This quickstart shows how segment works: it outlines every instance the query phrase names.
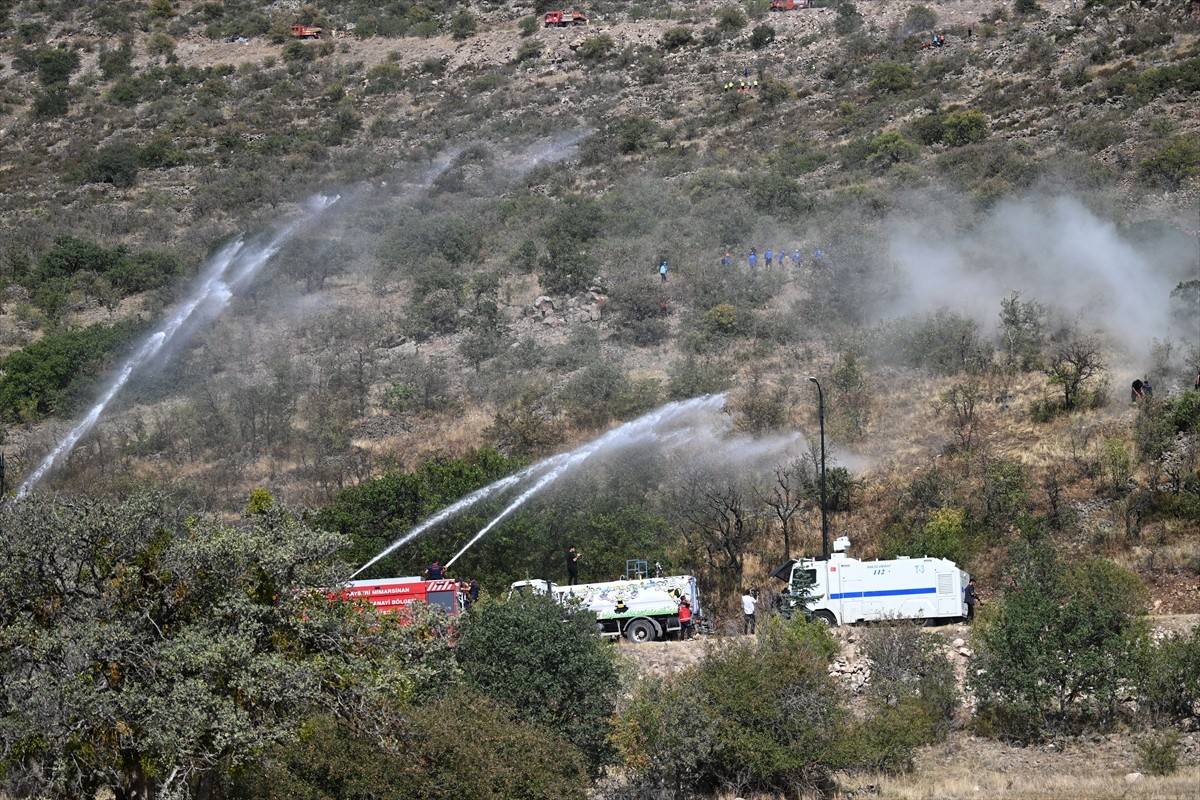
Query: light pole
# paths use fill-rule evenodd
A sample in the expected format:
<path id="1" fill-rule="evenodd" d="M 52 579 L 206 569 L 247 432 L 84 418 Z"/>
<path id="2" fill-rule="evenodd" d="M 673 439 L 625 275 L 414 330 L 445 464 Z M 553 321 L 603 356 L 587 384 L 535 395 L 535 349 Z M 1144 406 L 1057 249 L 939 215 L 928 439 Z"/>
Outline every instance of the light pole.
<path id="1" fill-rule="evenodd" d="M 809 380 L 817 386 L 819 402 L 820 450 L 820 497 L 823 559 L 828 560 L 830 556 L 830 550 L 827 513 L 826 488 L 825 443 L 824 429 L 825 409 L 822 387 L 816 377 L 810 375 Z"/>

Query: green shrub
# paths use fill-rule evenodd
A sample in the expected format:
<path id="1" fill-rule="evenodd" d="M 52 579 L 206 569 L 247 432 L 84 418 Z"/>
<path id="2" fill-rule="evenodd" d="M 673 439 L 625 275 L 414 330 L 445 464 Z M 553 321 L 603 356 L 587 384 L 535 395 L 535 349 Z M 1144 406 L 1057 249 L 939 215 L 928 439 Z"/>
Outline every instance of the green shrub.
<path id="1" fill-rule="evenodd" d="M 896 62 L 888 61 L 875 65 L 873 76 L 868 85 L 874 92 L 882 94 L 904 91 L 912 87 L 914 76 L 912 68 Z"/>
<path id="2" fill-rule="evenodd" d="M 468 796 L 482 800 L 504 800 L 512 797 L 583 800 L 587 777 L 582 756 L 573 745 L 543 728 L 517 720 L 515 711 L 460 685 L 428 701 L 389 710 L 394 718 L 378 713 L 379 736 L 369 734 L 356 722 L 321 716 L 305 721 L 294 740 L 275 747 L 247 768 L 230 771 L 219 780 L 229 783 L 228 792 L 215 791 L 214 796 L 285 800 L 325 797 L 401 797 L 423 800 Z M 463 736 L 458 726 L 469 717 L 473 735 Z M 381 740 L 403 742 L 403 747 L 387 747 Z M 363 794 L 356 787 L 371 787 Z"/>
<path id="3" fill-rule="evenodd" d="M 595 615 L 589 611 L 564 609 L 555 599 L 543 596 L 518 596 L 502 604 L 484 604 L 465 617 L 456 632 L 455 653 L 466 683 L 488 696 L 517 710 L 524 720 L 554 731 L 582 751 L 593 774 L 611 761 L 613 752 L 608 740 L 611 719 L 620 687 L 615 662 L 608 644 L 595 634 Z"/>
<path id="4" fill-rule="evenodd" d="M 759 24 L 752 30 L 749 44 L 753 50 L 758 50 L 763 48 L 775 41 L 776 33 L 775 29 L 771 26 L 766 24 Z"/>
<path id="5" fill-rule="evenodd" d="M 34 116 L 40 119 L 47 119 L 66 115 L 69 110 L 69 96 L 66 90 L 51 90 L 35 95 L 33 110 Z"/>
<path id="6" fill-rule="evenodd" d="M 715 11 L 716 29 L 723 35 L 727 36 L 734 35 L 747 25 L 747 18 L 740 8 L 733 6 L 721 6 Z"/>
<path id="7" fill-rule="evenodd" d="M 625 770 L 627 783 L 631 790 L 645 797 L 664 797 L 671 796 L 698 797 L 706 795 L 711 760 L 716 742 L 713 733 L 713 722 L 698 693 L 690 686 L 695 670 L 687 670 L 675 679 L 647 678 L 633 687 L 631 699 L 625 703 L 614 721 L 613 741 Z"/>
<path id="8" fill-rule="evenodd" d="M 1200 146 L 1192 136 L 1177 136 L 1150 151 L 1139 164 L 1139 171 L 1142 176 L 1166 188 L 1178 188 L 1188 179 L 1200 173 Z"/>
<path id="9" fill-rule="evenodd" d="M 875 167 L 881 169 L 886 169 L 895 164 L 915 160 L 918 156 L 920 151 L 917 145 L 905 138 L 901 132 L 892 130 L 884 132 L 872 138 L 869 143 L 868 161 Z"/>
<path id="10" fill-rule="evenodd" d="M 77 51 L 51 48 L 44 48 L 36 51 L 35 57 L 39 81 L 46 89 L 53 89 L 67 86 L 71 75 L 80 67 L 80 59 Z"/>
<path id="11" fill-rule="evenodd" d="M 1038 13 L 1042 10 L 1037 0 L 1014 0 L 1014 11 L 1019 15 L 1026 15 Z"/>
<path id="12" fill-rule="evenodd" d="M 1032 542 L 1022 541 L 1010 548 L 1005 572 L 1009 577 L 1002 600 L 981 620 L 975 639 L 977 658 L 969 677 L 979 703 L 981 724 L 1002 737 L 1031 741 L 1048 734 L 1078 733 L 1114 720 L 1125 681 L 1131 676 L 1148 637 L 1140 619 L 1148 594 L 1135 574 L 1102 558 L 1064 564 L 1054 543 L 1043 537 Z"/>
<path id="13" fill-rule="evenodd" d="M 783 217 L 804 213 L 812 210 L 813 204 L 812 196 L 804 192 L 797 180 L 778 174 L 765 174 L 757 177 L 750 185 L 749 196 L 751 206 L 760 212 L 773 214 Z"/>
<path id="14" fill-rule="evenodd" d="M 522 38 L 531 36 L 542 27 L 542 23 L 536 15 L 529 15 L 521 18 L 518 23 L 518 28 Z"/>
<path id="15" fill-rule="evenodd" d="M 1147 641 L 1139 654 L 1132 674 L 1140 711 L 1146 715 L 1150 724 L 1158 726 L 1185 719 L 1193 715 L 1195 704 L 1200 701 L 1200 629 L 1194 629 L 1190 634 L 1173 634 L 1157 641 Z"/>
<path id="16" fill-rule="evenodd" d="M 660 343 L 667 338 L 669 331 L 661 311 L 662 293 L 648 281 L 630 279 L 613 285 L 610 290 L 608 307 L 605 313 L 615 317 L 614 332 L 618 339 L 639 346 L 652 346 Z"/>
<path id="17" fill-rule="evenodd" d="M 603 360 L 586 367 L 569 379 L 561 394 L 561 400 L 574 425 L 590 428 L 601 428 L 614 419 L 620 419 L 625 416 L 624 412 L 632 387 L 628 374 L 620 365 Z"/>
<path id="18" fill-rule="evenodd" d="M 118 49 L 102 49 L 98 57 L 98 64 L 103 80 L 110 81 L 133 74 L 132 60 L 133 56 L 133 49 L 129 44 L 123 43 Z"/>
<path id="19" fill-rule="evenodd" d="M 663 48 L 669 51 L 677 50 L 693 44 L 694 40 L 690 28 L 685 26 L 675 26 L 666 30 L 663 35 L 661 40 L 661 44 Z"/>
<path id="20" fill-rule="evenodd" d="M 841 694 L 828 674 L 828 661 L 838 649 L 823 624 L 771 619 L 753 642 L 712 651 L 687 680 L 701 698 L 704 716 L 711 720 L 706 732 L 713 738 L 710 757 L 700 768 L 710 776 L 704 783 L 711 786 L 736 777 L 745 792 L 797 794 L 828 791 L 845 711 Z"/>
<path id="21" fill-rule="evenodd" d="M 1082 122 L 1071 126 L 1066 131 L 1067 139 L 1072 145 L 1090 153 L 1094 153 L 1125 140 L 1128 134 L 1124 126 L 1116 123 L 1092 123 Z"/>
<path id="22" fill-rule="evenodd" d="M 476 34 L 477 27 L 477 19 L 475 15 L 468 11 L 461 11 L 453 16 L 451 20 L 450 27 L 452 38 L 457 41 L 462 41 Z"/>
<path id="23" fill-rule="evenodd" d="M 651 118 L 639 115 L 630 115 L 611 118 L 595 133 L 585 139 L 580 145 L 581 159 L 585 164 L 596 164 L 603 163 L 618 155 L 629 155 L 650 149 L 663 131 L 656 121 Z"/>
<path id="24" fill-rule="evenodd" d="M 161 31 L 157 31 L 148 38 L 146 45 L 146 49 L 149 54 L 163 57 L 169 61 L 173 59 L 176 42 L 172 37 Z"/>
<path id="25" fill-rule="evenodd" d="M 139 166 L 140 154 L 136 146 L 126 142 L 121 142 L 104 146 L 97 151 L 95 158 L 86 170 L 87 180 L 94 183 L 108 183 L 120 188 L 132 187 L 136 181 Z"/>
<path id="26" fill-rule="evenodd" d="M 781 174 L 787 177 L 797 177 L 811 172 L 822 166 L 829 158 L 828 154 L 824 149 L 817 147 L 806 138 L 789 138 L 781 143 L 770 156 Z"/>
<path id="27" fill-rule="evenodd" d="M 543 47 L 541 42 L 536 39 L 527 39 L 521 42 L 514 57 L 514 63 L 520 63 L 540 57 Z"/>
<path id="28" fill-rule="evenodd" d="M 944 116 L 940 113 L 936 111 L 916 119 L 910 127 L 914 135 L 923 145 L 932 145 L 942 142 L 944 137 Z"/>
<path id="29" fill-rule="evenodd" d="M 888 345 L 897 348 L 896 356 L 900 362 L 916 368 L 923 368 L 942 375 L 953 375 L 965 372 L 980 372 L 992 362 L 993 347 L 989 340 L 980 335 L 978 323 L 972 319 L 947 310 L 941 310 L 921 318 L 902 321 L 891 337 Z"/>
<path id="30" fill-rule="evenodd" d="M 923 557 L 946 558 L 962 564 L 972 549 L 966 511 L 960 508 L 944 507 L 933 512 L 923 525 L 905 533 L 892 533 L 888 538 L 885 550 L 890 558 L 905 555 L 917 558 Z"/>
<path id="31" fill-rule="evenodd" d="M 943 131 L 943 139 L 950 147 L 960 147 L 964 145 L 981 141 L 987 136 L 988 128 L 988 118 L 979 111 L 971 110 L 963 110 L 947 114 L 942 123 Z"/>
<path id="32" fill-rule="evenodd" d="M 608 57 L 615 46 L 615 42 L 609 34 L 601 34 L 589 37 L 582 42 L 576 52 L 578 57 L 585 62 L 598 62 Z"/>
<path id="33" fill-rule="evenodd" d="M 928 31 L 932 31 L 938 26 L 938 17 L 935 11 L 924 5 L 909 6 L 899 30 L 902 36 L 909 36 Z"/>
<path id="34" fill-rule="evenodd" d="M 834 22 L 834 31 L 841 36 L 845 36 L 854 32 L 862 26 L 864 19 L 853 2 L 840 2 L 837 8 L 837 17 Z"/>
<path id="35" fill-rule="evenodd" d="M 295 64 L 309 62 L 313 61 L 316 57 L 317 53 L 317 48 L 309 46 L 309 43 L 299 40 L 294 39 L 285 43 L 282 53 L 283 61 Z"/>
<path id="36" fill-rule="evenodd" d="M 1180 764 L 1180 751 L 1181 745 L 1179 732 L 1173 731 L 1167 731 L 1156 735 L 1145 740 L 1138 745 L 1138 756 L 1137 763 L 1140 770 L 1151 775 L 1162 776 L 1171 775 L 1178 771 Z"/>
<path id="37" fill-rule="evenodd" d="M 150 139 L 138 152 L 138 165 L 147 169 L 169 168 L 183 165 L 187 163 L 187 157 L 184 152 L 176 149 L 171 139 L 164 135 L 159 135 Z"/>
<path id="38" fill-rule="evenodd" d="M 33 344 L 0 359 L 0 420 L 10 423 L 21 421 L 35 421 L 46 415 L 71 411 L 73 405 L 90 387 L 91 381 L 110 365 L 114 354 L 145 329 L 145 323 L 138 320 L 128 320 L 112 326 L 97 324 L 84 329 L 47 334 Z"/>
<path id="39" fill-rule="evenodd" d="M 689 353 L 673 363 L 669 371 L 668 386 L 668 400 L 682 400 L 703 395 L 724 392 L 730 388 L 736 369 L 734 364 L 719 357 L 702 357 Z"/>
<path id="40" fill-rule="evenodd" d="M 368 94 L 393 94 L 405 88 L 405 78 L 403 70 L 396 63 L 384 62 L 371 68 L 366 74 L 366 84 L 364 91 Z"/>

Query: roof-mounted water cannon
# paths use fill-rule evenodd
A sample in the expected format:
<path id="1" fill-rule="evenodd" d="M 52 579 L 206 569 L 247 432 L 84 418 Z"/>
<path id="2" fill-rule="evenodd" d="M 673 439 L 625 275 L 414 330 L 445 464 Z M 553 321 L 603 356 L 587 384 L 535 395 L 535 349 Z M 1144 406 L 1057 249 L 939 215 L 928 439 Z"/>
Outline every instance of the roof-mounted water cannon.
<path id="1" fill-rule="evenodd" d="M 839 536 L 833 543 L 833 553 L 839 555 L 844 555 L 851 545 L 849 537 L 845 536 Z"/>

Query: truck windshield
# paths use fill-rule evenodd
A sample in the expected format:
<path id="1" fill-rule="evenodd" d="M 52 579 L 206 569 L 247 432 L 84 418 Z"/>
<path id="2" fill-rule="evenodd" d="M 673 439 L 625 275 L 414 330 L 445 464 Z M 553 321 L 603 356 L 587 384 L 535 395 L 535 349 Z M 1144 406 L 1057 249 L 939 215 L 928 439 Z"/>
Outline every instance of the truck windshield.
<path id="1" fill-rule="evenodd" d="M 455 591 L 451 590 L 446 591 L 429 592 L 426 597 L 427 603 L 431 606 L 440 608 L 448 613 L 453 613 L 455 609 L 454 600 Z"/>

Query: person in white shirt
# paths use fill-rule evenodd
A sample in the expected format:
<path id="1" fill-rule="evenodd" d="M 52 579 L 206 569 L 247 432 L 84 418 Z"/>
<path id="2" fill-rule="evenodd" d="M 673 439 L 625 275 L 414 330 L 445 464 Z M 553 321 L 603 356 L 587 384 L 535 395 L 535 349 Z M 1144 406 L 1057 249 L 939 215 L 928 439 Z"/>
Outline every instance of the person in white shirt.
<path id="1" fill-rule="evenodd" d="M 748 589 L 743 592 L 742 601 L 744 616 L 744 634 L 754 634 L 756 630 L 756 618 L 755 614 L 756 610 L 757 600 Z"/>

